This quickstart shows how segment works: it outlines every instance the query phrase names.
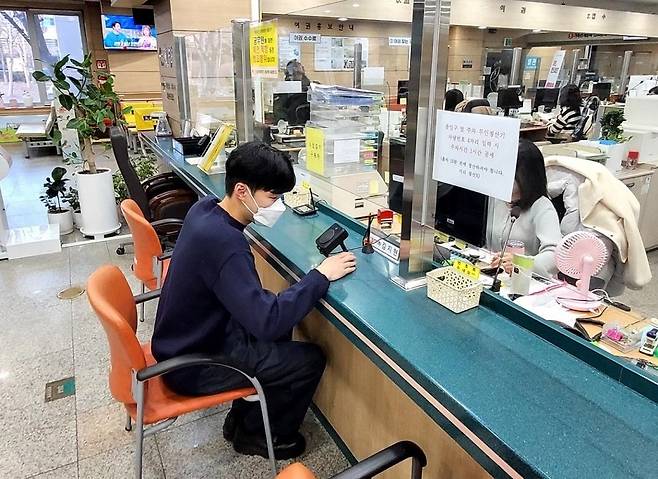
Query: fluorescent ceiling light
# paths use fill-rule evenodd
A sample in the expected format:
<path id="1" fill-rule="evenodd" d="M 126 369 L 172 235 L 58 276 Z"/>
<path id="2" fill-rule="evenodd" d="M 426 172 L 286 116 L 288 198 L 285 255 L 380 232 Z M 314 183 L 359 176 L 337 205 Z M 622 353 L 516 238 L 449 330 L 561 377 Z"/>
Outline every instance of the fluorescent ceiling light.
<path id="1" fill-rule="evenodd" d="M 361 5 L 357 3 L 356 3 L 355 2 L 352 6 L 356 8 L 357 8 Z"/>
<path id="2" fill-rule="evenodd" d="M 483 30 L 487 29 L 489 27 L 485 26 L 479 26 L 478 29 Z"/>
<path id="3" fill-rule="evenodd" d="M 340 17 L 336 19 L 339 21 L 348 21 L 348 18 L 344 17 Z"/>
<path id="4" fill-rule="evenodd" d="M 324 13 L 328 13 L 327 14 L 332 12 L 330 11 L 332 10 L 325 10 Z"/>
<path id="5" fill-rule="evenodd" d="M 542 30 L 540 29 L 533 29 L 532 32 L 535 33 L 542 33 Z"/>

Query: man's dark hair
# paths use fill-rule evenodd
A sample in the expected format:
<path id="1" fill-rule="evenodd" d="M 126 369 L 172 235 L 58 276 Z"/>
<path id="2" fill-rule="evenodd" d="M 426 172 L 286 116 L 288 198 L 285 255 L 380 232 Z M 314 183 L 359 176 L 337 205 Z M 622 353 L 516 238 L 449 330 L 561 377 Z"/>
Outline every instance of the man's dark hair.
<path id="1" fill-rule="evenodd" d="M 116 25 L 118 24 L 121 28 L 121 23 L 118 21 L 116 21 L 112 23 L 112 28 Z"/>
<path id="2" fill-rule="evenodd" d="M 579 110 L 582 105 L 582 99 L 579 87 L 574 84 L 567 84 L 561 89 L 559 97 L 559 105 L 562 107 L 566 107 Z"/>
<path id="3" fill-rule="evenodd" d="M 543 155 L 537 146 L 533 143 L 523 139 L 519 141 L 515 179 L 519 189 L 520 199 L 514 203 L 524 211 L 528 210 L 540 197 L 544 196 L 548 197 L 547 188 L 547 179 L 545 165 Z"/>
<path id="4" fill-rule="evenodd" d="M 292 190 L 295 184 L 295 175 L 289 155 L 260 142 L 252 141 L 239 146 L 232 151 L 227 159 L 225 183 L 227 196 L 232 196 L 236 183 L 241 182 L 246 184 L 254 194 L 256 190 L 264 190 L 278 195 Z"/>
<path id="5" fill-rule="evenodd" d="M 648 91 L 648 95 L 658 95 L 658 86 L 654 86 Z"/>

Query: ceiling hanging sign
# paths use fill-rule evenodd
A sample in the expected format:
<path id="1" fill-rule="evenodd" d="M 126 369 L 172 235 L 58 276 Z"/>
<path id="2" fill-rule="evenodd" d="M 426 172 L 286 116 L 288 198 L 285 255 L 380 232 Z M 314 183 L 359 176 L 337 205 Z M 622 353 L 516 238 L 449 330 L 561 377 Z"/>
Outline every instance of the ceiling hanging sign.
<path id="1" fill-rule="evenodd" d="M 290 43 L 319 43 L 321 40 L 321 35 L 317 33 L 292 32 L 290 34 Z"/>
<path id="2" fill-rule="evenodd" d="M 432 178 L 437 181 L 464 188 L 509 202 L 511 198 L 515 175 L 520 127 L 520 119 L 482 115 L 468 115 L 461 113 L 439 110 L 437 114 L 436 138 Z"/>
<path id="3" fill-rule="evenodd" d="M 278 69 L 279 65 L 278 58 L 278 41 L 277 22 L 274 20 L 264 22 L 252 23 L 250 26 L 249 38 L 251 71 L 253 77 L 276 78 L 278 75 Z"/>

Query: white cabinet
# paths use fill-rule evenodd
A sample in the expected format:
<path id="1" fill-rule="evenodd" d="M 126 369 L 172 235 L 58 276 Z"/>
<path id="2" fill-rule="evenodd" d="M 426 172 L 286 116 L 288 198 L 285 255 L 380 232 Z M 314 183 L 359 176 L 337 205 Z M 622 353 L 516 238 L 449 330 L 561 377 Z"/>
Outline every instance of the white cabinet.
<path id="1" fill-rule="evenodd" d="M 636 170 L 623 170 L 618 174 L 618 178 L 628 187 L 638 200 L 640 205 L 640 209 L 639 228 L 644 245 L 647 250 L 658 247 L 658 180 L 654 180 L 654 174 L 656 166 L 648 164 L 640 164 Z"/>

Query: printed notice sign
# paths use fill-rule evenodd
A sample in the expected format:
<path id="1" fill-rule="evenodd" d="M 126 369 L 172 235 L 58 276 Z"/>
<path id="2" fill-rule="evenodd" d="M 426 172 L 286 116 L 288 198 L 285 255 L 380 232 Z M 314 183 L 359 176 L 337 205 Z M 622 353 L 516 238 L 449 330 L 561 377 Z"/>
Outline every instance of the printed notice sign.
<path id="1" fill-rule="evenodd" d="M 459 113 L 439 110 L 437 114 L 436 139 L 432 179 L 464 188 L 506 201 L 510 202 L 516 167 L 520 125 L 520 120 L 511 118 L 473 114 Z"/>
<path id="2" fill-rule="evenodd" d="M 555 52 L 547 77 L 545 85 L 546 88 L 555 88 L 557 84 L 564 60 L 566 52 L 565 50 L 560 50 Z"/>
<path id="3" fill-rule="evenodd" d="M 277 78 L 278 74 L 278 42 L 277 25 L 276 21 L 268 21 L 264 22 L 251 24 L 249 37 L 250 47 L 250 58 L 252 74 L 254 76 Z"/>

